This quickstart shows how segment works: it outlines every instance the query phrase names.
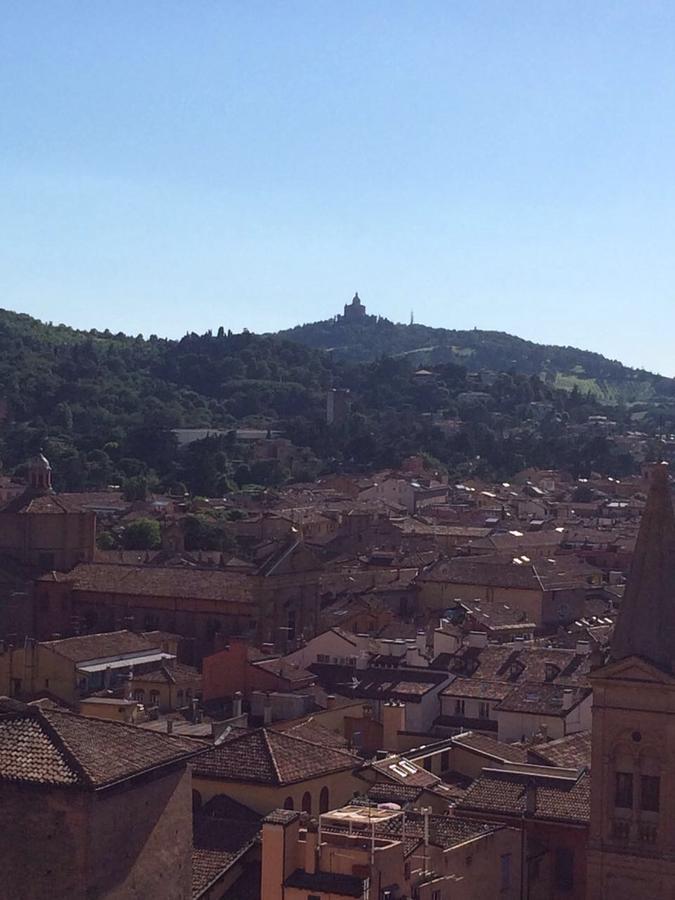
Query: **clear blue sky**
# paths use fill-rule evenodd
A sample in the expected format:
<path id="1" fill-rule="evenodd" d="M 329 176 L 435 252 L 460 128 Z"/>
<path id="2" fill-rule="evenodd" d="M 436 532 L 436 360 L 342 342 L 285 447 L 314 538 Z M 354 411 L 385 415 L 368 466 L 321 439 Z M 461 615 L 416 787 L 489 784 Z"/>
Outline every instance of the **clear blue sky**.
<path id="1" fill-rule="evenodd" d="M 369 310 L 405 322 L 412 306 L 417 320 L 434 326 L 504 329 L 531 339 L 595 349 L 626 362 L 675 376 L 675 3 L 663 2 L 425 0 L 265 2 L 253 0 L 77 0 L 4 0 L 0 5 L 0 305 L 71 325 L 175 336 L 216 326 L 264 331 L 331 316 L 358 289 Z"/>

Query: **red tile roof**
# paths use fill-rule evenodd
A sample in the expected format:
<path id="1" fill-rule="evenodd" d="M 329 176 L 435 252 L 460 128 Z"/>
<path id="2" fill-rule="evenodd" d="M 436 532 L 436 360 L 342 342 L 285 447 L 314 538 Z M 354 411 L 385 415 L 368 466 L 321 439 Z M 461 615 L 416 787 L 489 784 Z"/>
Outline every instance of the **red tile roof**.
<path id="1" fill-rule="evenodd" d="M 250 578 L 241 573 L 216 569 L 102 564 L 98 563 L 81 563 L 60 579 L 72 583 L 74 589 L 93 593 L 118 594 L 204 599 L 225 602 L 229 601 L 252 603 Z"/>
<path id="2" fill-rule="evenodd" d="M 528 756 L 533 757 L 532 762 L 542 762 L 553 766 L 577 768 L 581 767 L 590 768 L 591 764 L 591 731 L 584 731 L 531 747 L 528 752 Z"/>
<path id="3" fill-rule="evenodd" d="M 535 806 L 532 818 L 541 820 L 567 822 L 586 825 L 590 818 L 590 774 L 584 770 L 578 777 L 555 777 L 559 770 L 551 769 L 551 775 L 538 775 L 523 771 L 485 769 L 454 808 L 461 813 L 480 813 L 490 816 L 521 818 L 526 813 L 526 797 L 528 781 L 535 784 Z"/>
<path id="4" fill-rule="evenodd" d="M 524 748 L 499 741 L 489 736 L 471 731 L 453 737 L 453 744 L 457 744 L 492 758 L 515 763 L 523 763 L 527 761 L 527 752 Z"/>
<path id="5" fill-rule="evenodd" d="M 127 630 L 111 632 L 91 634 L 45 642 L 42 645 L 74 662 L 81 662 L 154 649 L 159 649 L 159 645 L 142 636 Z"/>
<path id="6" fill-rule="evenodd" d="M 361 763 L 358 757 L 347 751 L 314 743 L 294 735 L 265 728 L 259 728 L 212 748 L 195 762 L 193 772 L 196 777 L 213 778 L 276 785 L 291 784 L 334 772 L 352 769 Z"/>
<path id="7" fill-rule="evenodd" d="M 204 749 L 204 745 L 188 739 L 155 734 L 126 724 L 82 717 L 72 713 L 22 704 L 5 698 L 0 701 L 0 780 L 5 780 L 57 785 L 75 785 L 88 789 L 98 789 L 129 778 L 151 769 L 186 761 Z"/>

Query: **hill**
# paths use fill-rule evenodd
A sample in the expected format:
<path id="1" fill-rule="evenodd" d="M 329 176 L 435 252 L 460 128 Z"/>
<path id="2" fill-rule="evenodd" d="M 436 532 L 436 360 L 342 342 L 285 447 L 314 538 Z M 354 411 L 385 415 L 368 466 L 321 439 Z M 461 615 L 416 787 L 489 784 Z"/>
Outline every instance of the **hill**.
<path id="1" fill-rule="evenodd" d="M 649 401 L 659 397 L 672 397 L 675 392 L 675 381 L 643 370 L 629 368 L 600 354 L 575 348 L 537 344 L 503 332 L 477 330 L 455 330 L 429 327 L 421 324 L 402 325 L 377 316 L 363 316 L 357 320 L 340 317 L 299 326 L 278 333 L 276 337 L 330 352 L 334 358 L 351 362 L 365 362 L 384 356 L 406 357 L 412 365 L 426 367 L 445 362 L 457 363 L 472 371 L 515 372 L 537 376 L 553 387 L 570 390 L 576 386 L 580 391 L 592 393 L 600 402 L 609 403 Z"/>
<path id="2" fill-rule="evenodd" d="M 367 319 L 352 326 L 324 322 L 294 330 L 288 337 L 234 334 L 221 327 L 216 333 L 190 334 L 178 340 L 90 331 L 43 323 L 25 315 L 0 310 L 0 457 L 4 471 L 20 475 L 26 459 L 41 446 L 52 462 L 57 489 L 99 489 L 116 483 L 134 498 L 150 487 L 215 496 L 246 485 L 278 486 L 288 480 L 311 480 L 320 472 L 342 471 L 363 472 L 398 466 L 409 454 L 426 454 L 460 478 L 470 474 L 504 479 L 528 465 L 565 468 L 582 475 L 593 469 L 618 476 L 636 469 L 636 460 L 614 436 L 636 427 L 653 435 L 658 418 L 674 421 L 672 401 L 610 405 L 609 389 L 654 397 L 671 389 L 673 383 L 579 351 L 537 347 L 507 336 L 477 332 L 441 332 L 443 340 L 463 333 L 462 344 L 427 343 L 427 350 L 404 348 L 439 331 Z M 333 387 L 349 390 L 349 411 L 338 424 L 326 424 L 326 392 Z M 281 433 L 291 442 L 279 455 L 272 446 L 255 446 L 236 431 L 246 427 Z M 183 428 L 219 431 L 180 449 L 175 430 Z M 576 389 L 585 379 L 606 387 L 602 406 L 592 392 Z M 588 424 L 600 414 L 616 422 L 607 433 Z M 420 377 L 409 362 L 422 354 L 431 371 Z M 489 365 L 503 368 L 474 376 L 457 359 L 483 371 Z M 298 337 L 321 346 L 305 347 Z M 583 374 L 569 370 L 584 363 Z M 541 372 L 543 358 L 552 368 Z M 332 353 L 319 348 L 329 342 Z M 390 347 L 396 355 L 382 355 Z"/>

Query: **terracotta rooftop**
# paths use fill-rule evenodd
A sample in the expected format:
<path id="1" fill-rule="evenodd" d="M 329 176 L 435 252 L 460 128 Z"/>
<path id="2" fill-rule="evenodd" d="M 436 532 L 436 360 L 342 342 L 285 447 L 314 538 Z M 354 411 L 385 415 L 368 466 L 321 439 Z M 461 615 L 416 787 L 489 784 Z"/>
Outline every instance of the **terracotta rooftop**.
<path id="1" fill-rule="evenodd" d="M 208 894 L 208 888 L 218 879 L 224 876 L 228 871 L 256 842 L 261 827 L 259 824 L 233 823 L 198 814 L 194 819 L 193 832 L 192 875 L 192 897 L 197 898 Z"/>
<path id="2" fill-rule="evenodd" d="M 136 633 L 126 630 L 119 631 L 84 635 L 58 640 L 43 642 L 44 646 L 76 663 L 95 659 L 99 659 L 154 649 L 159 649 L 159 645 Z"/>
<path id="3" fill-rule="evenodd" d="M 550 775 L 546 773 L 545 767 L 526 767 L 522 770 L 498 769 L 485 769 L 454 808 L 461 813 L 478 813 L 503 817 L 521 818 L 526 813 L 526 796 L 528 781 L 536 788 L 534 795 L 534 811 L 531 818 L 587 825 L 590 817 L 590 775 L 586 771 L 577 776 L 567 774 L 563 777 L 557 777 L 558 769 L 549 769 Z"/>
<path id="4" fill-rule="evenodd" d="M 67 712 L 27 705 L 3 698 L 0 702 L 0 779 L 46 785 L 75 786 L 91 790 L 96 790 L 156 768 L 188 761 L 205 747 L 189 739 L 150 733 L 131 725 L 80 716 Z"/>
<path id="5" fill-rule="evenodd" d="M 252 603 L 250 578 L 240 573 L 209 568 L 192 568 L 104 564 L 100 563 L 80 563 L 71 572 L 61 576 L 59 580 L 71 582 L 75 590 L 91 592 L 202 599 Z M 43 580 L 51 580 L 48 575 Z"/>
<path id="6" fill-rule="evenodd" d="M 532 762 L 546 764 L 559 767 L 579 768 L 584 767 L 590 769 L 591 765 L 591 731 L 584 731 L 534 746 L 529 748 L 528 755 Z"/>
<path id="7" fill-rule="evenodd" d="M 201 686 L 202 677 L 197 669 L 191 666 L 176 662 L 161 665 L 149 671 L 133 675 L 133 680 L 134 684 L 147 683 L 162 683 L 180 685 Z"/>
<path id="8" fill-rule="evenodd" d="M 523 713 L 559 717 L 566 717 L 570 711 L 590 695 L 591 691 L 589 687 L 567 687 L 559 683 L 549 683 L 523 682 L 513 687 L 506 697 L 496 707 L 499 711 Z M 570 707 L 564 708 L 563 704 L 565 691 L 569 691 Z"/>
<path id="9" fill-rule="evenodd" d="M 527 752 L 524 748 L 502 742 L 488 736 L 475 732 L 468 731 L 453 738 L 453 743 L 467 748 L 494 759 L 516 763 L 523 763 L 527 761 Z"/>
<path id="10" fill-rule="evenodd" d="M 193 772 L 196 777 L 212 778 L 275 785 L 291 784 L 334 772 L 352 769 L 360 764 L 360 760 L 348 751 L 314 743 L 297 736 L 261 727 L 212 748 L 195 762 Z"/>
<path id="11" fill-rule="evenodd" d="M 447 849 L 479 835 L 491 833 L 495 830 L 494 826 L 474 822 L 451 815 L 430 815 L 428 818 L 430 843 L 443 849 Z M 424 839 L 425 820 L 422 814 L 412 811 L 406 812 L 404 825 L 402 816 L 391 818 L 383 828 L 383 832 L 399 836 L 405 827 L 406 838 Z"/>
<path id="12" fill-rule="evenodd" d="M 192 863 L 193 867 L 192 883 L 194 899 L 208 893 L 208 888 L 215 880 L 223 876 L 256 842 L 262 825 L 262 817 L 250 809 L 223 795 L 212 798 L 194 818 Z"/>
<path id="13" fill-rule="evenodd" d="M 317 722 L 312 716 L 300 722 L 294 722 L 290 724 L 284 723 L 279 723 L 274 726 L 274 730 L 281 731 L 294 737 L 298 737 L 316 744 L 336 749 L 346 750 L 349 744 L 342 735 L 335 733 Z"/>

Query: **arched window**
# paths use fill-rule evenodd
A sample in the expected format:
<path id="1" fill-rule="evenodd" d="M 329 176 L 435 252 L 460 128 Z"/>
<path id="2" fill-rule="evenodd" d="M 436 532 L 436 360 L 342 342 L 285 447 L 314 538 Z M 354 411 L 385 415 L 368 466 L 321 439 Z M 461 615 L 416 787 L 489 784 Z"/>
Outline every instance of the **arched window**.
<path id="1" fill-rule="evenodd" d="M 311 814 L 312 810 L 312 800 L 310 792 L 305 792 L 302 799 L 302 810 L 307 813 Z"/>
<path id="2" fill-rule="evenodd" d="M 293 810 L 294 808 L 294 802 L 292 797 L 290 796 L 289 796 L 285 799 L 283 808 L 289 810 Z"/>
<path id="3" fill-rule="evenodd" d="M 329 790 L 327 786 L 324 786 L 321 790 L 320 794 L 319 805 L 319 809 L 320 813 L 326 813 L 329 809 Z"/>
<path id="4" fill-rule="evenodd" d="M 150 690 L 150 705 L 158 705 L 160 700 L 160 695 L 158 690 Z"/>

